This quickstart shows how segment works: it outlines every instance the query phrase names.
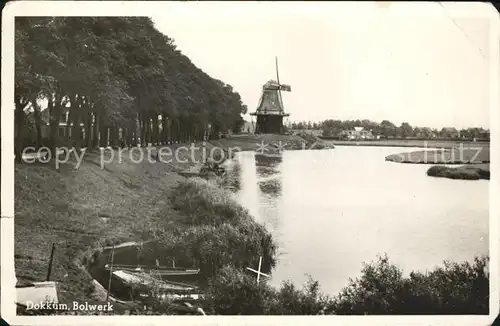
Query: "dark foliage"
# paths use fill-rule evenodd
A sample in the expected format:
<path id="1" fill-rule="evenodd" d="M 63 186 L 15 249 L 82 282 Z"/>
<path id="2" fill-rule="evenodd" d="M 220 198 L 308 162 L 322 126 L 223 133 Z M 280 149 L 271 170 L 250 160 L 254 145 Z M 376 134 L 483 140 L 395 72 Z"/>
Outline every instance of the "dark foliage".
<path id="1" fill-rule="evenodd" d="M 15 60 L 15 140 L 16 154 L 20 154 L 25 145 L 43 146 L 49 144 L 53 147 L 69 144 L 76 147 L 119 146 L 141 143 L 162 144 L 171 141 L 188 141 L 199 140 L 211 133 L 215 135 L 242 126 L 241 113 L 246 113 L 246 107 L 231 86 L 210 77 L 197 67 L 177 49 L 172 39 L 156 30 L 152 21 L 145 17 L 16 17 Z M 69 112 L 69 126 L 61 128 L 58 124 L 65 112 Z M 41 100 L 45 100 L 48 108 L 40 107 Z"/>

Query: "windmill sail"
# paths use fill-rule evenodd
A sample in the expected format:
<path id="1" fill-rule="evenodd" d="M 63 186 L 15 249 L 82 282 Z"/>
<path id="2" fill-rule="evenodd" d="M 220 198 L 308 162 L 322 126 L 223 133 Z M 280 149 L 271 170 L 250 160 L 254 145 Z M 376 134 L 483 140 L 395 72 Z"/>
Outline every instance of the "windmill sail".
<path id="1" fill-rule="evenodd" d="M 280 86 L 280 90 L 285 91 L 291 92 L 291 87 L 290 85 L 282 84 Z"/>

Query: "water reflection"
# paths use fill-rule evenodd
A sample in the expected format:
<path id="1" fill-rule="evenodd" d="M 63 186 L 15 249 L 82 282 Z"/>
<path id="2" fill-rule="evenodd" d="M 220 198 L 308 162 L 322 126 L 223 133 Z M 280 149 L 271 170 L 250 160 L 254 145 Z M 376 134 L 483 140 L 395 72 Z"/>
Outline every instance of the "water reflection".
<path id="1" fill-rule="evenodd" d="M 259 154 L 255 153 L 255 159 L 256 165 L 261 167 L 275 169 L 282 163 L 282 154 L 270 155 Z"/>
<path id="2" fill-rule="evenodd" d="M 227 162 L 225 167 L 226 169 L 226 173 L 222 179 L 223 187 L 233 192 L 237 192 L 241 190 L 242 170 L 241 163 L 237 160 L 232 160 Z"/>
<path id="3" fill-rule="evenodd" d="M 258 184 L 260 189 L 262 193 L 275 196 L 279 196 L 281 194 L 282 188 L 280 168 L 282 161 L 282 155 L 271 156 L 258 154 L 255 154 L 255 161 L 256 169 L 258 180 Z"/>

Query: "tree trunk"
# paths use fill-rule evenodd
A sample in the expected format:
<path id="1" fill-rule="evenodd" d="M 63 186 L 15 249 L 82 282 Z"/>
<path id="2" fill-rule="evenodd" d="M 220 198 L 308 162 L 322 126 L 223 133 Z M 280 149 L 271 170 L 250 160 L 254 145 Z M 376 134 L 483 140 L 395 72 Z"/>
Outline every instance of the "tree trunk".
<path id="1" fill-rule="evenodd" d="M 180 141 L 180 122 L 177 120 L 176 119 L 175 126 L 175 141 Z"/>
<path id="2" fill-rule="evenodd" d="M 85 134 L 86 140 L 85 138 L 86 143 L 87 151 L 90 151 L 91 147 L 92 149 L 93 137 L 94 137 L 93 132 L 92 124 L 93 120 L 93 116 L 91 111 L 90 108 L 89 109 L 85 123 L 85 130 L 86 130 Z"/>
<path id="3" fill-rule="evenodd" d="M 133 128 L 129 128 L 127 131 L 127 139 L 126 143 L 127 147 L 129 147 L 133 146 L 134 142 L 134 130 Z"/>
<path id="4" fill-rule="evenodd" d="M 59 145 L 59 126 L 60 118 L 62 110 L 62 104 L 61 102 L 63 97 L 61 92 L 56 92 L 54 98 L 54 102 L 52 102 L 52 97 L 49 97 L 49 103 L 48 108 L 49 106 L 50 120 L 50 134 L 51 152 L 53 157 L 57 155 L 57 148 Z"/>
<path id="5" fill-rule="evenodd" d="M 72 115 L 71 113 L 73 119 L 72 120 L 73 124 L 72 129 L 72 137 L 71 135 L 72 142 L 76 150 L 79 152 L 81 148 L 81 141 L 82 135 L 81 128 L 81 116 L 83 108 L 83 98 L 79 95 L 76 101 L 75 100 L 75 105 L 72 104 L 71 109 Z"/>
<path id="6" fill-rule="evenodd" d="M 17 162 L 22 163 L 22 155 L 24 143 L 24 123 L 25 117 L 24 108 L 27 104 L 27 101 L 24 101 L 18 96 L 15 103 L 15 145 L 15 158 Z"/>
<path id="7" fill-rule="evenodd" d="M 129 132 L 129 140 L 128 144 L 130 147 L 138 145 L 137 144 L 137 121 L 135 118 L 134 120 L 131 124 L 131 126 Z"/>
<path id="8" fill-rule="evenodd" d="M 163 113 L 162 116 L 162 137 L 161 135 L 162 142 L 163 144 L 167 144 L 168 140 L 168 122 L 167 117 L 165 113 Z"/>
<path id="9" fill-rule="evenodd" d="M 35 121 L 35 125 L 37 134 L 36 139 L 36 144 L 38 148 L 42 147 L 43 130 L 42 129 L 42 121 L 40 112 L 40 108 L 36 100 L 36 96 L 33 96 L 32 100 L 31 101 L 33 106 Z"/>
<path id="10" fill-rule="evenodd" d="M 169 122 L 168 139 L 171 143 L 172 142 L 174 141 L 175 133 L 175 121 L 172 119 L 170 119 Z"/>
<path id="11" fill-rule="evenodd" d="M 99 130 L 100 120 L 99 115 L 97 111 L 94 111 L 93 118 L 93 129 L 92 148 L 95 148 L 99 146 L 99 134 L 100 128 Z"/>
<path id="12" fill-rule="evenodd" d="M 119 134 L 119 130 L 117 126 L 111 126 L 110 129 L 110 145 L 111 147 L 115 147 L 118 146 L 119 143 L 118 138 Z"/>
<path id="13" fill-rule="evenodd" d="M 150 118 L 148 114 L 145 114 L 145 147 L 146 145 L 147 147 L 151 140 L 151 122 Z"/>
<path id="14" fill-rule="evenodd" d="M 99 130 L 100 128 L 99 135 L 100 133 L 99 142 L 99 147 L 107 147 L 108 135 L 108 129 L 104 120 L 104 118 L 102 114 L 100 114 L 99 117 Z"/>
<path id="15" fill-rule="evenodd" d="M 140 113 L 139 117 L 140 135 L 140 143 L 143 148 L 147 142 L 146 138 L 147 132 L 147 120 L 144 113 Z"/>
<path id="16" fill-rule="evenodd" d="M 184 141 L 184 122 L 181 120 L 178 125 L 179 129 L 179 140 L 182 144 Z"/>
<path id="17" fill-rule="evenodd" d="M 171 140 L 174 142 L 178 140 L 178 124 L 177 120 L 173 120 L 171 123 Z"/>
<path id="18" fill-rule="evenodd" d="M 72 122 L 74 126 L 74 121 L 75 117 L 74 116 L 78 109 L 77 108 L 79 104 L 78 102 L 79 100 L 78 95 L 74 94 L 76 95 L 70 96 L 70 105 L 67 122 L 65 130 L 65 136 L 69 141 L 69 139 L 74 140 L 74 135 L 72 131 L 71 132 L 72 127 L 71 129 Z"/>
<path id="19" fill-rule="evenodd" d="M 159 132 L 159 122 L 158 115 L 157 113 L 153 113 L 152 116 L 152 133 L 153 133 L 152 137 L 152 141 L 153 145 L 157 145 L 160 143 Z"/>

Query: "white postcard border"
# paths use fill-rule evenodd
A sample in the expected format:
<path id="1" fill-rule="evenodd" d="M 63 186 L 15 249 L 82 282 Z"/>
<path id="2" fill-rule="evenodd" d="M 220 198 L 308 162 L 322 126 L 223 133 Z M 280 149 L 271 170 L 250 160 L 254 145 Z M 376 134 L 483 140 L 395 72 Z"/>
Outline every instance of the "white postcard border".
<path id="1" fill-rule="evenodd" d="M 349 18 L 353 16 L 370 16 L 374 11 L 358 3 L 351 3 L 341 9 L 333 2 L 246 3 L 242 2 L 195 2 L 101 1 L 14 1 L 6 4 L 2 16 L 2 109 L 1 148 L 2 152 L 1 209 L 1 317 L 11 324 L 34 325 L 88 325 L 103 324 L 110 325 L 165 324 L 165 322 L 177 325 L 233 325 L 237 324 L 273 325 L 277 324 L 294 325 L 340 322 L 346 325 L 391 325 L 414 324 L 445 325 L 490 325 L 498 314 L 500 307 L 499 283 L 500 208 L 497 202 L 500 192 L 500 152 L 499 59 L 500 27 L 499 15 L 489 3 L 444 3 L 451 16 L 469 18 L 474 17 L 490 19 L 491 24 L 491 39 L 490 55 L 491 69 L 490 98 L 491 162 L 490 167 L 492 178 L 490 182 L 490 316 L 281 316 L 103 316 L 16 316 L 15 296 L 14 247 L 14 145 L 13 141 L 14 125 L 14 16 L 150 16 L 166 10 L 177 10 L 179 14 L 208 15 L 215 10 L 224 10 L 233 15 L 262 14 L 264 9 L 277 5 L 283 13 L 299 15 L 329 15 L 339 19 Z M 396 14 L 403 16 L 419 16 L 430 17 L 441 14 L 440 9 L 424 8 L 408 3 Z M 331 11 L 325 10 L 328 6 L 336 9 Z"/>

